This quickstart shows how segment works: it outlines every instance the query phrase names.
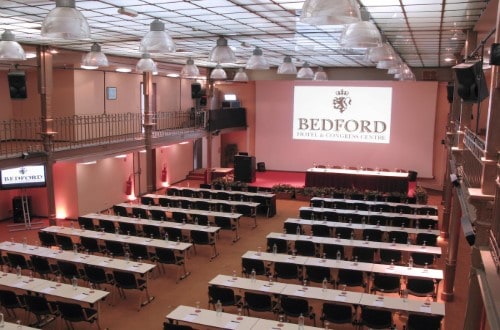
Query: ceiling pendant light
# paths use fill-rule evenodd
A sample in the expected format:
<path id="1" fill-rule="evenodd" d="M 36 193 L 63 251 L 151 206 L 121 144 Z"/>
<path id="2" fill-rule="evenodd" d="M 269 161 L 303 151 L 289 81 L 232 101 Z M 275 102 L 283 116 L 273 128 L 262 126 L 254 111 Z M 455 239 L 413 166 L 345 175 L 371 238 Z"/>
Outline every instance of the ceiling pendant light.
<path id="1" fill-rule="evenodd" d="M 198 68 L 194 63 L 194 62 L 190 57 L 186 62 L 181 71 L 181 76 L 184 78 L 196 78 L 200 76 L 200 72 Z"/>
<path id="2" fill-rule="evenodd" d="M 249 59 L 246 65 L 246 69 L 251 70 L 265 70 L 269 69 L 269 65 L 263 54 L 262 50 L 258 47 L 255 47 L 255 48 L 252 55 Z"/>
<path id="3" fill-rule="evenodd" d="M 151 59 L 151 55 L 148 53 L 144 53 L 141 57 L 136 66 L 136 70 L 140 72 L 157 72 L 157 67 L 155 62 Z"/>
<path id="4" fill-rule="evenodd" d="M 158 19 L 154 19 L 152 23 L 150 23 L 150 30 L 142 39 L 140 43 L 140 53 L 168 53 L 175 52 L 176 47 L 172 39 L 165 30 L 165 24 Z"/>
<path id="5" fill-rule="evenodd" d="M 248 81 L 249 79 L 248 75 L 247 74 L 244 70 L 243 68 L 239 68 L 238 72 L 235 75 L 233 81 L 244 82 Z"/>
<path id="6" fill-rule="evenodd" d="M 93 43 L 91 47 L 91 51 L 88 53 L 83 55 L 82 58 L 82 67 L 87 68 L 91 68 L 96 69 L 99 67 L 106 67 L 109 65 L 108 60 L 105 54 L 101 51 L 101 46 L 97 43 Z"/>
<path id="7" fill-rule="evenodd" d="M 15 41 L 15 37 L 13 33 L 9 30 L 5 30 L 1 35 L 0 46 L 0 60 L 13 61 L 22 60 L 26 60 L 26 56 L 24 51 L 22 47 L 19 43 Z"/>
<path id="8" fill-rule="evenodd" d="M 318 67 L 317 71 L 314 73 L 314 77 L 313 80 L 321 81 L 325 81 L 328 80 L 328 77 L 326 73 L 323 69 L 322 67 Z"/>
<path id="9" fill-rule="evenodd" d="M 366 60 L 371 61 L 369 62 L 377 63 L 380 61 L 389 61 L 394 59 L 394 50 L 393 52 L 391 45 L 386 42 L 381 45 L 382 46 L 368 48 L 366 55 Z"/>
<path id="10" fill-rule="evenodd" d="M 215 68 L 212 71 L 210 75 L 210 78 L 214 80 L 222 80 L 227 79 L 227 75 L 225 71 L 221 66 L 220 64 L 217 64 Z"/>
<path id="11" fill-rule="evenodd" d="M 382 39 L 379 31 L 373 23 L 369 21 L 362 21 L 360 22 L 354 23 L 347 26 L 343 32 L 340 40 L 340 44 L 344 47 L 351 48 L 362 48 L 379 47 L 382 43 Z"/>
<path id="12" fill-rule="evenodd" d="M 297 70 L 295 66 L 292 62 L 292 61 L 291 57 L 287 55 L 287 56 L 284 57 L 283 64 L 282 62 L 278 68 L 277 73 L 278 74 L 296 74 L 297 72 Z"/>
<path id="13" fill-rule="evenodd" d="M 228 45 L 228 40 L 223 37 L 219 37 L 217 41 L 216 45 L 211 51 L 209 57 L 209 61 L 213 62 L 222 63 L 234 63 L 236 62 L 236 58 L 234 53 L 230 47 Z"/>
<path id="14" fill-rule="evenodd" d="M 308 62 L 304 62 L 304 63 L 301 69 L 298 71 L 297 76 L 298 79 L 313 79 L 314 77 L 314 73 L 310 66 Z"/>
<path id="15" fill-rule="evenodd" d="M 360 21 L 361 17 L 357 2 L 354 0 L 306 0 L 303 5 L 300 20 L 301 22 L 314 25 L 337 25 L 348 24 Z"/>
<path id="16" fill-rule="evenodd" d="M 76 8 L 75 4 L 75 0 L 56 0 L 56 7 L 50 11 L 43 21 L 41 28 L 41 36 L 46 38 L 61 39 L 86 39 L 90 38 L 90 28 L 86 19 Z"/>

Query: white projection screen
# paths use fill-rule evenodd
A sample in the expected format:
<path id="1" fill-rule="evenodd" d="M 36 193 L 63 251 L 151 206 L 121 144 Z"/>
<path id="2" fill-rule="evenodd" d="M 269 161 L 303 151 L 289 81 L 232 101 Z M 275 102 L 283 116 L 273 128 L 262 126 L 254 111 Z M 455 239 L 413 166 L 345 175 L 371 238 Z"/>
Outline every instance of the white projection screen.
<path id="1" fill-rule="evenodd" d="M 289 81 L 256 81 L 256 157 L 258 162 L 265 162 L 267 170 L 304 171 L 316 164 L 394 169 L 399 168 L 417 171 L 418 177 L 432 178 L 433 149 L 438 82 L 360 81 L 339 81 L 317 82 Z M 307 118 L 301 123 L 309 128 L 308 135 L 304 129 L 299 137 L 300 118 Z M 349 95 L 351 101 L 335 100 L 337 90 L 342 97 Z M 350 104 L 342 113 L 333 103 Z M 374 131 L 382 131 L 383 123 L 376 127 L 375 122 L 383 122 L 387 125 L 382 136 Z M 321 132 L 321 128 L 328 128 L 328 134 Z M 345 132 L 345 127 L 352 132 Z"/>

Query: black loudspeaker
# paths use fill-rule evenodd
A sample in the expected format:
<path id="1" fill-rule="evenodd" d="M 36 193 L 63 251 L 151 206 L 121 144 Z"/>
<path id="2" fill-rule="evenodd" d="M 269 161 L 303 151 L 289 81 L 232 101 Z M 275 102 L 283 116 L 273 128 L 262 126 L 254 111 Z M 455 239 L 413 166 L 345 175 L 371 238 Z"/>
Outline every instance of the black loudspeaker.
<path id="1" fill-rule="evenodd" d="M 257 163 L 257 171 L 261 172 L 265 172 L 266 171 L 266 167 L 264 162 L 261 162 Z"/>
<path id="2" fill-rule="evenodd" d="M 419 174 L 415 171 L 409 171 L 408 174 L 408 181 L 411 182 L 415 182 L 417 179 L 417 175 Z"/>
<path id="3" fill-rule="evenodd" d="M 24 222 L 24 217 L 22 205 L 22 198 L 21 196 L 17 196 L 12 199 L 12 204 L 13 220 L 15 223 L 19 223 Z M 27 196 L 28 206 L 28 211 L 31 217 L 32 213 L 32 200 L 31 196 Z"/>
<path id="4" fill-rule="evenodd" d="M 453 82 L 448 82 L 447 89 L 447 99 L 449 103 L 452 103 L 454 98 L 454 86 Z"/>
<path id="5" fill-rule="evenodd" d="M 244 182 L 255 182 L 256 164 L 256 159 L 252 156 L 236 155 L 234 158 L 234 180 Z"/>
<path id="6" fill-rule="evenodd" d="M 23 71 L 19 71 L 15 70 L 17 71 L 12 71 L 7 74 L 8 78 L 10 97 L 13 99 L 23 99 L 27 98 L 26 79 L 25 72 Z"/>
<path id="7" fill-rule="evenodd" d="M 191 86 L 191 91 L 192 99 L 196 99 L 201 97 L 202 95 L 202 91 L 201 84 L 197 83 L 192 83 Z"/>
<path id="8" fill-rule="evenodd" d="M 478 61 L 473 63 L 463 63 L 453 67 L 455 71 L 456 79 L 458 84 L 457 88 L 457 92 L 464 102 L 468 102 L 472 103 L 479 102 L 487 98 L 489 94 L 482 68 L 482 61 Z"/>
<path id="9" fill-rule="evenodd" d="M 491 45 L 490 54 L 490 59 L 489 64 L 492 65 L 500 65 L 500 43 L 494 43 Z"/>

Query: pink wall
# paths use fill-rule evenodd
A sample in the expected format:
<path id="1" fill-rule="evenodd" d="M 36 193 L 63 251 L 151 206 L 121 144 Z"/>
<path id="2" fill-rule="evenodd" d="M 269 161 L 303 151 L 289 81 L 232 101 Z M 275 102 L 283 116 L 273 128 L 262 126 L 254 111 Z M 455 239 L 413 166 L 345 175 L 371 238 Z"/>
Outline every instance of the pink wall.
<path id="1" fill-rule="evenodd" d="M 164 165 L 166 166 L 167 172 L 167 182 L 169 185 L 184 180 L 189 171 L 193 169 L 193 145 L 192 141 L 184 144 L 177 143 L 156 149 L 156 180 L 157 184 L 155 188 L 159 189 L 163 187 L 161 179 L 161 171 Z"/>

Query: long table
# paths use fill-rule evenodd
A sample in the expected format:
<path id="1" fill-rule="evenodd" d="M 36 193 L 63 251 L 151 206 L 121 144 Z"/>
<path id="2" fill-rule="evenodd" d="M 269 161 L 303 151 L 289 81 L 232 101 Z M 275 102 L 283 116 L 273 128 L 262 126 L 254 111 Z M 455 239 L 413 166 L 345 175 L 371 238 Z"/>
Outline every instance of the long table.
<path id="1" fill-rule="evenodd" d="M 353 210 L 355 205 L 361 203 L 367 205 L 375 213 L 380 207 L 385 206 L 389 206 L 393 211 L 391 212 L 397 212 L 398 208 L 403 207 L 411 209 L 413 211 L 412 213 L 418 212 L 423 209 L 432 209 L 434 213 L 438 211 L 438 208 L 436 206 L 424 204 L 394 203 L 396 202 L 370 201 L 366 200 L 344 199 L 338 198 L 316 197 L 312 197 L 310 201 L 312 205 L 317 202 L 321 203 L 322 202 L 324 203 L 324 207 L 330 207 L 328 205 L 334 205 L 337 203 L 347 205 L 351 205 L 354 207 L 351 207 Z"/>
<path id="2" fill-rule="evenodd" d="M 305 187 L 324 187 L 351 188 L 373 190 L 388 192 L 408 192 L 408 173 L 376 171 L 342 169 L 310 168 L 306 170 Z"/>
<path id="3" fill-rule="evenodd" d="M 280 295 L 284 295 L 328 302 L 335 301 L 350 304 L 368 306 L 374 306 L 395 311 L 400 311 L 424 314 L 441 315 L 445 316 L 445 304 L 438 302 L 424 302 L 421 300 L 384 296 L 381 300 L 379 295 L 351 291 L 347 291 L 332 289 L 325 289 L 318 287 L 305 287 L 301 285 L 284 283 L 280 283 Z M 269 292 L 268 287 L 278 285 L 278 281 L 271 284 L 267 281 L 224 275 L 217 275 L 208 284 L 227 287 L 231 288 L 265 293 Z"/>

